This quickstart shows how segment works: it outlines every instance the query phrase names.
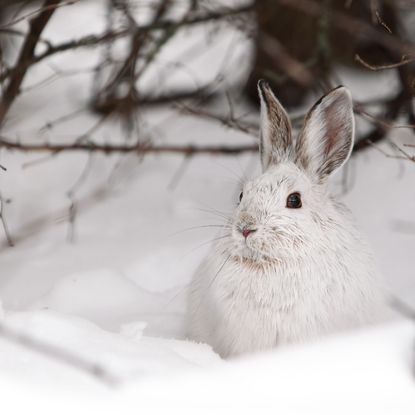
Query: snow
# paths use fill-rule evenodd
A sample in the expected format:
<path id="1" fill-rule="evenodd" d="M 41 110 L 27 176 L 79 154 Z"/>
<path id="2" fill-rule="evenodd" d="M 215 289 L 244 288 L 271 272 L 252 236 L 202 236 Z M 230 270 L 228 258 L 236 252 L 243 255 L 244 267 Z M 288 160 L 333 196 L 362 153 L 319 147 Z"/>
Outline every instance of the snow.
<path id="1" fill-rule="evenodd" d="M 220 361 L 219 357 L 208 346 L 172 339 L 153 338 L 142 334 L 146 324 L 142 322 L 129 323 L 122 326 L 120 332 L 114 333 L 104 330 L 87 320 L 77 317 L 73 317 L 49 310 L 42 311 L 10 313 L 4 317 L 3 324 L 17 332 L 24 333 L 32 338 L 61 349 L 69 355 L 76 356 L 93 365 L 97 365 L 104 370 L 106 378 L 115 382 L 125 382 L 132 378 L 140 377 L 144 375 L 155 375 L 165 372 L 194 367 L 212 366 Z M 32 372 L 34 363 L 38 368 L 31 375 L 46 373 L 50 382 L 51 375 L 41 367 L 45 364 L 45 356 L 39 354 L 29 366 Z M 13 362 L 12 370 L 14 374 L 27 370 L 26 359 L 22 359 L 23 366 L 19 365 L 19 360 Z M 2 352 L 2 356 L 6 355 L 10 345 L 6 344 L 6 350 Z M 1 370 L 5 370 L 12 360 L 8 360 Z"/>
<path id="2" fill-rule="evenodd" d="M 30 323 L 32 334 L 38 335 L 42 332 L 52 340 L 64 343 L 66 347 L 105 365 L 115 375 L 127 379 L 147 371 L 151 372 L 151 377 L 126 383 L 115 389 L 93 381 L 81 372 L 25 350 L 17 354 L 14 347 L 0 342 L 2 357 L 8 357 L 9 367 L 2 358 L 0 384 L 2 392 L 2 407 L 13 408 L 14 413 L 24 413 L 35 408 L 42 408 L 42 413 L 85 413 L 92 411 L 102 413 L 136 413 L 138 409 L 151 413 L 210 413 L 249 412 L 260 409 L 262 413 L 306 414 L 392 413 L 411 414 L 415 405 L 412 368 L 414 324 L 406 320 L 358 332 L 336 336 L 306 346 L 285 348 L 278 351 L 223 363 L 205 346 L 179 341 L 156 341 L 135 334 L 132 338 L 108 333 L 83 320 L 43 312 L 39 313 L 21 313 L 11 317 L 9 323 L 26 327 Z M 168 370 L 182 370 L 189 369 L 180 375 L 176 372 L 161 377 L 157 375 Z M 25 399 L 18 399 L 24 386 Z M 204 367 L 204 370 L 191 370 L 192 367 Z"/>
<path id="3" fill-rule="evenodd" d="M 8 249 L 2 236 L 0 292 L 0 320 L 3 325 L 54 347 L 91 365 L 98 365 L 119 386 L 115 387 L 71 365 L 0 338 L 0 374 L 1 408 L 11 408 L 8 413 L 56 413 L 93 412 L 106 413 L 133 413 L 145 409 L 184 413 L 260 409 L 265 413 L 400 413 L 413 413 L 415 408 L 414 382 L 412 377 L 414 325 L 400 317 L 377 327 L 327 338 L 312 344 L 283 349 L 224 363 L 208 346 L 186 341 L 186 289 L 193 272 L 217 234 L 222 214 L 231 214 L 239 193 L 240 180 L 259 171 L 257 154 L 236 157 L 200 156 L 189 161 L 183 176 L 176 182 L 171 180 L 184 163 L 180 156 L 148 156 L 141 163 L 136 156 L 92 155 L 87 176 L 73 193 L 79 209 L 73 228 L 68 224 L 69 192 L 78 180 L 89 159 L 88 154 L 60 154 L 44 161 L 40 154 L 24 154 L 2 151 L 0 163 L 9 169 L 0 174 L 1 196 L 11 201 L 5 205 L 5 217 L 17 246 Z M 390 291 L 410 304 L 415 304 L 413 265 L 415 194 L 413 187 L 415 172 L 413 163 L 386 157 L 373 149 L 354 156 L 344 175 L 336 175 L 332 189 L 349 205 L 374 248 Z M 82 114 L 49 130 L 41 130 L 45 123 L 85 106 L 92 74 L 83 74 L 81 86 L 77 77 L 71 76 L 25 93 L 13 108 L 4 135 L 29 140 L 72 140 L 98 121 L 94 115 Z M 159 90 L 182 83 L 199 84 L 215 78 L 225 56 L 229 57 L 228 85 L 245 76 L 243 61 L 249 57 L 247 42 L 230 29 L 215 36 L 210 26 L 180 35 L 160 56 L 159 64 L 174 60 L 179 51 L 203 49 L 203 54 L 188 53 L 188 67 L 177 68 L 169 75 L 168 85 L 158 84 Z M 205 120 L 179 115 L 171 108 L 154 108 L 140 112 L 146 131 L 159 143 L 253 143 L 252 138 Z M 60 9 L 44 35 L 58 42 L 69 38 L 75 28 L 78 37 L 102 27 L 104 15 L 101 2 L 94 1 L 71 6 L 65 15 Z M 339 76 L 358 99 L 366 98 L 368 92 L 394 88 L 394 80 L 384 72 L 368 79 L 340 69 Z M 87 68 L 97 62 L 97 55 L 89 49 L 53 57 L 53 66 L 63 69 Z M 96 133 L 96 140 L 119 141 L 119 126 L 111 122 Z M 38 65 L 25 86 L 30 87 L 54 72 L 46 63 Z M 389 138 L 399 143 L 409 143 L 414 137 L 403 130 L 395 130 Z M 147 72 L 144 88 L 161 75 L 157 70 Z M 227 110 L 226 103 L 219 99 L 211 105 Z M 380 148 L 393 154 L 386 142 Z"/>

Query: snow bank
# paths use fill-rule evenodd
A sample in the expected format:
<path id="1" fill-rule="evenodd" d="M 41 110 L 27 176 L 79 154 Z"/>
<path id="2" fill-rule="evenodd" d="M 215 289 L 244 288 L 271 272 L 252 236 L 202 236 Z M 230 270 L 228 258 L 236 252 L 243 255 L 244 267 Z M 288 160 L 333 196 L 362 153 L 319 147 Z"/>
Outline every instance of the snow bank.
<path id="1" fill-rule="evenodd" d="M 43 311 L 7 313 L 3 320 L 3 325 L 17 334 L 22 334 L 36 344 L 21 341 L 19 335 L 13 344 L 10 340 L 0 338 L 0 370 L 4 376 L 8 372 L 14 376 L 24 375 L 45 381 L 45 386 L 62 382 L 68 386 L 67 380 L 74 376 L 90 381 L 96 379 L 96 383 L 105 382 L 121 384 L 135 378 L 198 367 L 209 367 L 220 362 L 220 358 L 206 345 L 172 339 L 143 336 L 146 323 L 141 322 L 129 323 L 122 326 L 119 333 L 105 331 L 89 321 L 78 317 L 73 317 L 48 310 Z"/>
<path id="2" fill-rule="evenodd" d="M 33 337 L 48 341 L 91 362 L 98 363 L 122 384 L 117 387 L 110 386 L 81 371 L 40 354 L 12 347 L 4 341 L 0 341 L 0 388 L 2 392 L 2 408 L 7 408 L 14 413 L 27 413 L 33 411 L 44 414 L 69 413 L 133 414 L 144 410 L 148 413 L 227 413 L 235 411 L 246 413 L 260 409 L 261 413 L 302 414 L 385 414 L 396 413 L 400 415 L 412 414 L 415 409 L 415 385 L 412 372 L 414 329 L 413 323 L 403 320 L 368 330 L 335 336 L 308 345 L 279 349 L 269 353 L 224 363 L 206 346 L 180 341 L 143 337 L 141 324 L 131 326 L 121 334 L 108 333 L 87 321 L 50 312 L 13 313 L 5 318 L 8 326 L 29 331 Z M 205 370 L 184 370 L 203 366 Z M 151 377 L 143 378 L 142 373 L 152 373 Z M 164 377 L 153 375 L 165 373 Z"/>
<path id="3" fill-rule="evenodd" d="M 170 407 L 191 409 L 197 407 L 206 413 L 215 408 L 222 414 L 234 409 L 246 413 L 255 409 L 261 413 L 298 414 L 392 414 L 411 414 L 415 409 L 415 385 L 412 371 L 414 344 L 414 327 L 412 322 L 401 322 L 369 330 L 332 337 L 310 345 L 283 349 L 263 355 L 235 361 L 227 367 L 220 367 L 208 373 L 202 373 L 177 379 L 172 383 L 168 381 L 160 382 L 153 380 L 144 384 L 132 386 L 118 398 L 117 403 L 130 398 L 139 390 L 144 404 L 154 408 L 164 408 Z"/>

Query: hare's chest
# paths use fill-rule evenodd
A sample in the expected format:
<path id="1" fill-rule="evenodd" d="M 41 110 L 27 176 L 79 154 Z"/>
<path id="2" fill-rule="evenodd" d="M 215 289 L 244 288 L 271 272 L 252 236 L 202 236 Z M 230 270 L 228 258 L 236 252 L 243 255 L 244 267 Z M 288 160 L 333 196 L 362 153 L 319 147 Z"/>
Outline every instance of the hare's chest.
<path id="1" fill-rule="evenodd" d="M 243 267 L 239 267 L 237 272 L 228 273 L 228 278 L 218 278 L 214 288 L 217 294 L 218 299 L 224 300 L 224 304 L 230 309 L 245 310 L 251 310 L 255 312 L 262 309 L 277 311 L 285 311 L 291 308 L 301 300 L 304 296 L 306 287 L 300 281 L 300 275 L 297 270 L 286 268 L 274 269 L 270 270 L 265 267 L 261 267 L 255 268 L 247 265 Z"/>
<path id="2" fill-rule="evenodd" d="M 225 343 L 218 347 L 221 350 L 232 349 L 233 353 L 241 353 L 246 351 L 268 349 L 274 347 L 278 344 L 301 340 L 307 337 L 312 337 L 316 328 L 313 322 L 316 310 L 311 307 L 308 300 L 310 287 L 306 288 L 299 281 L 299 277 L 290 270 L 284 270 L 287 272 L 262 273 L 257 270 L 241 269 L 238 275 L 225 279 L 219 279 L 215 285 L 213 299 L 218 319 L 216 327 L 216 337 L 218 342 Z"/>

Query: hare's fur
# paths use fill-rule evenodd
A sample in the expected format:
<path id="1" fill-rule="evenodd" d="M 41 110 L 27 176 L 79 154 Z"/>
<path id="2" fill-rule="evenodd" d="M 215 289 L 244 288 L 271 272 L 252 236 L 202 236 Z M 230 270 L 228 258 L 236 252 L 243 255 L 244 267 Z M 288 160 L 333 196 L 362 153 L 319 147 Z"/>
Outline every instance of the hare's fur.
<path id="1" fill-rule="evenodd" d="M 332 91 L 311 110 L 298 140 L 293 143 L 288 117 L 266 84 L 262 84 L 260 89 L 262 101 L 262 124 L 261 159 L 264 171 L 259 177 L 245 184 L 242 199 L 232 219 L 224 227 L 223 235 L 200 266 L 191 284 L 189 300 L 190 337 L 195 340 L 208 343 L 223 357 L 267 349 L 280 344 L 304 341 L 322 334 L 366 323 L 375 320 L 381 306 L 381 294 L 378 281 L 378 273 L 370 250 L 356 229 L 347 209 L 329 194 L 326 177 L 348 160 L 353 142 L 353 118 L 349 93 L 343 88 Z M 287 195 L 294 192 L 301 193 L 302 207 L 298 209 L 286 208 Z M 245 238 L 241 233 L 244 228 L 256 230 Z"/>

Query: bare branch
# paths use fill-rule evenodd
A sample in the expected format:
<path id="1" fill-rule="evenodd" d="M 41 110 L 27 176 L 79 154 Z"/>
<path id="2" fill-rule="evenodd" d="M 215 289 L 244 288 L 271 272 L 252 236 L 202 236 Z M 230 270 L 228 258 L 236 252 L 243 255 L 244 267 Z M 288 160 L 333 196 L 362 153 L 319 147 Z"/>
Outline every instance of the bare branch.
<path id="1" fill-rule="evenodd" d="M 330 17 L 334 25 L 341 30 L 355 38 L 359 38 L 377 42 L 388 50 L 394 53 L 398 52 L 404 55 L 415 55 L 415 44 L 404 41 L 393 35 L 379 31 L 369 24 L 365 22 L 341 12 L 332 10 Z M 280 4 L 294 9 L 301 12 L 318 18 L 324 11 L 323 6 L 319 3 L 313 0 L 275 0 Z"/>
<path id="2" fill-rule="evenodd" d="M 3 94 L 1 103 L 0 104 L 0 125 L 2 124 L 6 115 L 14 100 L 19 93 L 20 88 L 29 66 L 29 62 L 33 59 L 36 46 L 40 38 L 42 32 L 49 21 L 60 1 L 61 0 L 45 0 L 43 8 L 43 11 L 30 21 L 29 35 L 26 37 L 21 49 L 16 65 L 10 73 L 10 80 Z"/>
<path id="3" fill-rule="evenodd" d="M 12 247 L 14 246 L 14 242 L 9 230 L 6 219 L 5 220 L 4 207 L 5 201 L 2 195 L 0 193 L 0 218 L 3 228 L 6 239 L 9 246 Z"/>
<path id="4" fill-rule="evenodd" d="M 196 146 L 194 145 L 180 146 L 167 145 L 163 146 L 155 146 L 143 145 L 141 142 L 130 145 L 102 144 L 90 142 L 84 143 L 79 141 L 74 143 L 66 144 L 52 144 L 48 143 L 36 144 L 23 144 L 19 142 L 14 142 L 3 137 L 0 137 L 0 148 L 6 148 L 12 150 L 17 150 L 25 152 L 47 152 L 58 153 L 70 151 L 75 151 L 98 152 L 109 154 L 114 153 L 134 153 L 138 154 L 161 153 L 166 153 L 190 155 L 197 154 L 214 154 L 233 155 L 248 152 L 254 152 L 258 150 L 258 145 L 223 146 Z"/>
<path id="5" fill-rule="evenodd" d="M 363 60 L 357 53 L 355 56 L 355 60 L 361 64 L 368 69 L 372 70 L 373 71 L 378 71 L 397 68 L 399 67 L 415 61 L 415 58 L 410 58 L 402 59 L 400 62 L 391 64 L 383 65 L 372 65 Z"/>
<path id="6" fill-rule="evenodd" d="M 386 31 L 391 34 L 393 33 L 389 26 L 387 25 L 381 17 L 378 11 L 376 9 L 375 13 L 378 23 L 385 28 Z"/>
<path id="7" fill-rule="evenodd" d="M 0 82 L 4 81 L 15 71 L 23 67 L 27 67 L 43 60 L 55 54 L 69 50 L 73 50 L 84 47 L 90 47 L 111 42 L 132 33 L 130 28 L 107 31 L 99 35 L 91 35 L 85 36 L 77 40 L 73 40 L 49 47 L 42 53 L 36 56 L 32 56 L 22 62 L 12 69 L 4 73 L 0 78 Z M 196 25 L 213 21 L 224 20 L 240 15 L 253 12 L 253 5 L 247 5 L 239 8 L 231 9 L 223 9 L 197 16 L 177 21 L 171 20 L 165 20 L 146 25 L 139 26 L 136 30 L 136 33 L 144 33 L 156 30 L 173 30 L 176 28 Z"/>
<path id="8" fill-rule="evenodd" d="M 64 6 L 72 5 L 79 2 L 81 0 L 67 0 L 54 4 L 50 4 L 46 5 L 46 4 L 42 7 L 32 12 L 18 18 L 0 26 L 0 30 L 2 30 L 10 27 L 22 21 L 27 20 L 38 15 L 43 13 L 47 11 L 51 11 Z"/>
<path id="9" fill-rule="evenodd" d="M 118 384 L 119 380 L 105 368 L 99 364 L 87 360 L 64 349 L 45 342 L 31 337 L 24 333 L 16 331 L 0 322 L 0 337 L 14 344 L 35 352 L 47 357 L 68 365 L 87 374 L 108 385 L 109 386 L 114 386 Z"/>
<path id="10" fill-rule="evenodd" d="M 178 103 L 174 106 L 180 111 L 186 114 L 189 114 L 215 121 L 228 128 L 236 130 L 255 137 L 258 135 L 259 125 L 255 123 L 243 122 L 234 118 L 232 114 L 228 118 L 217 114 L 212 113 L 200 108 L 195 108 L 182 103 Z"/>
<path id="11" fill-rule="evenodd" d="M 260 46 L 263 50 L 273 61 L 274 65 L 285 73 L 287 77 L 291 79 L 300 85 L 307 87 L 310 87 L 314 82 L 314 76 L 304 63 L 300 62 L 298 59 L 294 58 L 278 40 L 270 36 L 265 33 L 261 33 L 261 42 L 259 42 Z"/>

